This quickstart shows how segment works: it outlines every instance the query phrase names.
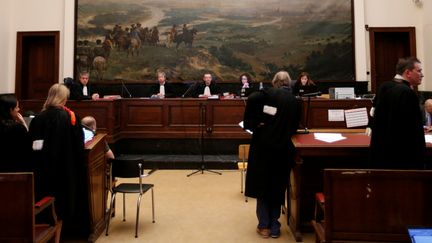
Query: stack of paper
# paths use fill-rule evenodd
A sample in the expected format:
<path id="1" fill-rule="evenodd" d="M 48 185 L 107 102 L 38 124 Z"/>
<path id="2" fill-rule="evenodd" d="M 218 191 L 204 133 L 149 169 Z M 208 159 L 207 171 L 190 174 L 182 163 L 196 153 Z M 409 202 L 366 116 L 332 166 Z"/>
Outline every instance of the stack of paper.
<path id="1" fill-rule="evenodd" d="M 341 135 L 341 133 L 314 133 L 314 137 L 315 139 L 329 143 L 330 143 L 334 142 L 339 141 L 347 138 Z"/>
<path id="2" fill-rule="evenodd" d="M 432 143 L 432 135 L 428 134 L 429 135 L 425 135 L 425 139 L 426 143 Z"/>

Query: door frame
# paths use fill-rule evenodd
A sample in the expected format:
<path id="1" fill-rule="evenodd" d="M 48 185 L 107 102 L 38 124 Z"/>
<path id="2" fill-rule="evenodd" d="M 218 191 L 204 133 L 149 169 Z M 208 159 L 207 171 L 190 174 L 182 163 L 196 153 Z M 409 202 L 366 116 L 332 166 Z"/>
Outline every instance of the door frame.
<path id="1" fill-rule="evenodd" d="M 55 58 L 54 62 L 56 67 L 58 67 L 54 69 L 54 77 L 59 77 L 59 63 L 60 35 L 60 31 L 17 31 L 16 54 L 16 59 L 15 92 L 16 96 L 20 99 L 23 93 L 23 82 L 22 78 L 23 66 L 23 53 L 24 49 L 23 42 L 26 37 L 35 37 L 39 36 L 46 37 L 54 37 L 54 52 Z"/>
<path id="2" fill-rule="evenodd" d="M 375 42 L 375 37 L 376 33 L 395 33 L 400 32 L 409 34 L 410 48 L 410 55 L 412 56 L 416 56 L 416 38 L 415 27 L 367 27 L 368 32 L 369 30 L 370 53 L 370 59 L 371 81 L 371 89 L 372 93 L 377 91 L 376 78 L 376 73 Z"/>

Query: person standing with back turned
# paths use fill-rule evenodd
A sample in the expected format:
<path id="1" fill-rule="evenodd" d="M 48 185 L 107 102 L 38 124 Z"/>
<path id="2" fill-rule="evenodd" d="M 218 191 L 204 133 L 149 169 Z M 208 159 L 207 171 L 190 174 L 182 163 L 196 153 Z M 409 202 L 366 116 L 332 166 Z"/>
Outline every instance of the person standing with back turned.
<path id="1" fill-rule="evenodd" d="M 290 170 L 294 164 L 294 159 L 295 149 L 290 137 L 296 132 L 299 124 L 300 111 L 295 96 L 288 90 L 282 87 L 291 82 L 290 75 L 283 71 L 276 74 L 272 82 L 273 88 L 265 89 L 252 93 L 248 98 L 244 116 L 244 128 L 253 131 L 248 163 L 248 168 L 246 176 L 246 182 L 245 195 L 257 199 L 257 203 L 256 212 L 258 220 L 257 232 L 261 237 L 266 238 L 270 237 L 277 238 L 280 236 L 280 224 L 278 220 L 280 216 L 281 205 L 283 205 L 285 200 L 285 193 L 288 183 Z"/>
<path id="2" fill-rule="evenodd" d="M 370 145 L 371 167 L 374 168 L 397 169 L 421 169 L 425 168 L 425 140 L 423 126 L 423 121 L 420 103 L 414 88 L 421 84 L 423 76 L 421 63 L 417 58 L 413 57 L 399 59 L 396 68 L 396 74 L 393 80 L 382 84 L 377 93 L 374 102 L 374 106 L 371 141 Z"/>

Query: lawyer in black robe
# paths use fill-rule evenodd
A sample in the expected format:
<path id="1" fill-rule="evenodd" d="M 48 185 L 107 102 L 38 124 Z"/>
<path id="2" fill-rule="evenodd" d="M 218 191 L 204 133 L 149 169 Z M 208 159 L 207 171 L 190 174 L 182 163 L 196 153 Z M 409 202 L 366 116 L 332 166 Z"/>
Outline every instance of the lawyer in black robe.
<path id="1" fill-rule="evenodd" d="M 89 219 L 86 167 L 84 156 L 84 140 L 82 127 L 80 123 L 80 119 L 70 110 L 64 106 L 68 94 L 68 90 L 64 85 L 56 84 L 51 87 L 43 111 L 33 119 L 30 125 L 30 133 L 33 143 L 35 167 L 35 186 L 36 200 L 48 195 L 54 196 L 56 200 L 56 210 L 59 218 L 63 220 L 63 224 L 62 235 L 88 235 L 89 231 Z"/>
<path id="2" fill-rule="evenodd" d="M 292 94 L 283 88 L 270 88 L 252 93 L 248 98 L 244 116 L 244 127 L 253 132 L 248 163 L 248 171 L 246 177 L 246 196 L 257 198 L 265 198 L 283 205 L 286 186 L 288 181 L 290 168 L 294 165 L 294 159 L 295 149 L 290 137 L 295 133 L 299 123 L 299 112 L 298 102 Z M 270 115 L 263 112 L 264 106 L 271 107 L 275 107 L 277 110 L 275 115 Z"/>
<path id="3" fill-rule="evenodd" d="M 253 131 L 250 147 L 246 180 L 245 195 L 249 197 L 257 198 L 257 210 L 258 224 L 257 229 L 258 233 L 264 237 L 268 237 L 270 235 L 275 238 L 279 237 L 280 233 L 280 224 L 278 220 L 280 216 L 280 207 L 284 203 L 285 193 L 288 183 L 290 170 L 294 164 L 295 149 L 290 137 L 295 133 L 299 123 L 299 110 L 298 103 L 293 95 L 287 90 L 283 88 L 283 81 L 279 85 L 267 90 L 262 90 L 252 93 L 248 98 L 244 116 L 244 128 Z"/>
<path id="4" fill-rule="evenodd" d="M 423 121 L 420 103 L 415 91 L 411 87 L 414 81 L 407 81 L 411 78 L 400 75 L 396 75 L 394 80 L 382 84 L 375 98 L 375 107 L 370 148 L 371 154 L 371 167 L 376 168 L 399 169 L 421 169 L 425 168 L 425 140 L 423 126 Z M 422 76 L 421 71 L 421 67 L 416 68 L 420 70 L 410 70 L 410 72 L 418 72 L 420 77 L 419 85 Z"/>

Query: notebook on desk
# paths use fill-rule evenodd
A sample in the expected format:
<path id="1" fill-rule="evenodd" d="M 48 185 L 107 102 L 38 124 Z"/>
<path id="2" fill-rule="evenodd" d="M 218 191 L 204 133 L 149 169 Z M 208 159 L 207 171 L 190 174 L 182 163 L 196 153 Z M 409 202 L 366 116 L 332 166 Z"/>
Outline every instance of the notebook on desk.
<path id="1" fill-rule="evenodd" d="M 430 227 L 408 227 L 408 233 L 412 243 L 431 243 L 432 241 L 432 226 Z"/>

